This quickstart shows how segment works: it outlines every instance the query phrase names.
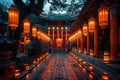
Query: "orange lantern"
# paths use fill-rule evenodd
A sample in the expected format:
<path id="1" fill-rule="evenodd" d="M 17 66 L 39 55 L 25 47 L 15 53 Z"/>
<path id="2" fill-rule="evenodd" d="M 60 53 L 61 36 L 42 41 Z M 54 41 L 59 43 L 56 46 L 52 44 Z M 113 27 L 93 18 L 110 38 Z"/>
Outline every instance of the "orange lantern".
<path id="1" fill-rule="evenodd" d="M 23 22 L 24 29 L 24 33 L 30 33 L 30 20 L 29 19 L 25 19 Z"/>
<path id="2" fill-rule="evenodd" d="M 20 70 L 16 69 L 18 70 L 15 70 L 15 78 L 20 78 Z"/>
<path id="3" fill-rule="evenodd" d="M 16 30 L 16 26 L 17 28 L 19 24 L 19 10 L 17 8 L 13 7 L 12 7 L 8 10 L 9 12 L 8 18 L 9 20 L 9 26 L 10 26 L 12 30 Z"/>
<path id="4" fill-rule="evenodd" d="M 109 76 L 107 72 L 103 72 L 102 75 L 102 80 L 109 80 Z"/>
<path id="5" fill-rule="evenodd" d="M 89 69 L 92 73 L 93 70 L 94 69 L 92 64 L 90 64 Z"/>
<path id="6" fill-rule="evenodd" d="M 104 54 L 104 63 L 109 63 L 110 55 L 109 57 L 109 52 L 105 51 Z"/>
<path id="7" fill-rule="evenodd" d="M 38 30 L 37 32 L 37 36 L 39 40 L 41 37 L 40 38 L 41 34 L 40 30 Z"/>
<path id="8" fill-rule="evenodd" d="M 94 33 L 95 27 L 95 18 L 91 17 L 88 21 L 89 32 L 92 33 Z"/>
<path id="9" fill-rule="evenodd" d="M 37 28 L 35 24 L 32 29 L 32 36 L 35 37 L 37 36 Z"/>
<path id="10" fill-rule="evenodd" d="M 87 24 L 84 24 L 83 27 L 83 35 L 86 36 L 87 36 L 87 32 L 88 28 L 87 29 Z"/>
<path id="11" fill-rule="evenodd" d="M 103 7 L 99 8 L 98 12 L 99 24 L 100 25 L 102 29 L 106 28 L 108 24 L 108 20 L 109 8 L 105 6 L 101 6 Z"/>

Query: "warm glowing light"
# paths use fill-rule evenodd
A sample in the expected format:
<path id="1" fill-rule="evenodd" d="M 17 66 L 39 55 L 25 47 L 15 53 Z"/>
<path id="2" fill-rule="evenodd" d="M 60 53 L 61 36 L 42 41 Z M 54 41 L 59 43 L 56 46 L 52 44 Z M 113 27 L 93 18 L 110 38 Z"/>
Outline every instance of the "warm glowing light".
<path id="1" fill-rule="evenodd" d="M 52 27 L 53 30 L 56 28 Z"/>
<path id="2" fill-rule="evenodd" d="M 25 64 L 25 67 L 27 71 L 31 69 L 30 68 L 29 64 Z"/>
<path id="3" fill-rule="evenodd" d="M 37 63 L 37 61 L 35 60 L 33 60 L 33 65 L 36 65 Z"/>
<path id="4" fill-rule="evenodd" d="M 16 69 L 18 70 L 15 70 L 15 78 L 20 78 L 20 70 Z"/>
<path id="5" fill-rule="evenodd" d="M 65 27 L 66 31 L 68 28 L 69 27 Z"/>
<path id="6" fill-rule="evenodd" d="M 9 20 L 9 26 L 10 26 L 12 30 L 16 30 L 16 26 L 17 28 L 19 24 L 19 10 L 17 8 L 13 7 L 12 7 L 8 10 L 9 12 L 8 18 Z"/>
<path id="7" fill-rule="evenodd" d="M 104 63 L 109 63 L 109 57 L 110 59 L 109 52 L 105 51 L 104 54 Z"/>
<path id="8" fill-rule="evenodd" d="M 109 8 L 105 6 L 101 6 L 103 7 L 99 8 L 98 12 L 99 24 L 100 25 L 102 29 L 106 28 L 108 24 L 108 18 L 109 12 Z"/>
<path id="9" fill-rule="evenodd" d="M 48 27 L 48 30 L 50 30 L 50 27 Z"/>
<path id="10" fill-rule="evenodd" d="M 37 30 L 37 38 L 40 39 L 41 37 L 41 31 L 39 30 Z"/>
<path id="11" fill-rule="evenodd" d="M 32 28 L 32 36 L 35 37 L 37 36 L 37 28 L 35 24 Z"/>
<path id="12" fill-rule="evenodd" d="M 26 18 L 23 22 L 24 32 L 25 33 L 30 33 L 30 20 Z"/>
<path id="13" fill-rule="evenodd" d="M 89 31 L 90 33 L 94 33 L 95 27 L 95 18 L 91 17 L 88 21 L 88 25 Z"/>
<path id="14" fill-rule="evenodd" d="M 102 80 L 109 80 L 109 76 L 107 72 L 103 72 L 102 76 Z"/>
<path id="15" fill-rule="evenodd" d="M 84 59 L 83 61 L 83 65 L 86 65 L 86 61 Z"/>
<path id="16" fill-rule="evenodd" d="M 84 51 L 85 56 L 87 52 L 85 48 Z"/>
<path id="17" fill-rule="evenodd" d="M 87 31 L 88 29 L 87 24 L 84 24 L 83 27 L 83 35 L 86 36 L 87 36 Z"/>
<path id="18" fill-rule="evenodd" d="M 68 39 L 70 42 L 76 40 L 77 38 L 81 38 L 82 34 L 82 32 L 83 31 L 79 30 L 78 31 L 69 37 Z"/>
<path id="19" fill-rule="evenodd" d="M 79 57 L 79 61 L 82 61 L 81 57 L 80 59 Z"/>
<path id="20" fill-rule="evenodd" d="M 93 69 L 93 65 L 90 64 L 89 69 L 91 72 L 92 72 L 94 68 Z"/>
<path id="21" fill-rule="evenodd" d="M 90 49 L 90 56 L 93 57 L 94 53 L 93 55 L 93 51 L 94 50 Z"/>

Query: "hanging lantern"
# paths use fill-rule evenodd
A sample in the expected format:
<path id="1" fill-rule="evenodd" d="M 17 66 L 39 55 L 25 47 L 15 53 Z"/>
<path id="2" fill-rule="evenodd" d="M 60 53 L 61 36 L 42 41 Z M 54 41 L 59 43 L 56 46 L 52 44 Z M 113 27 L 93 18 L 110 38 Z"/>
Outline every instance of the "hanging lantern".
<path id="1" fill-rule="evenodd" d="M 103 72 L 102 75 L 102 80 L 109 80 L 109 74 L 107 72 Z"/>
<path id="2" fill-rule="evenodd" d="M 35 37 L 37 36 L 37 28 L 35 24 L 32 29 L 32 36 Z"/>
<path id="3" fill-rule="evenodd" d="M 87 32 L 88 28 L 87 29 L 87 24 L 84 24 L 83 27 L 83 35 L 86 36 L 87 36 Z"/>
<path id="4" fill-rule="evenodd" d="M 95 23 L 96 25 L 95 20 L 95 18 L 91 17 L 88 21 L 89 32 L 92 33 L 94 33 L 95 27 Z"/>
<path id="5" fill-rule="evenodd" d="M 108 7 L 104 6 L 100 7 L 102 8 L 99 8 L 98 12 L 99 24 L 102 29 L 106 28 L 108 24 L 108 17 L 109 11 Z"/>
<path id="6" fill-rule="evenodd" d="M 20 78 L 20 77 L 21 73 L 20 75 L 20 70 L 18 69 L 16 70 L 15 71 L 15 78 Z"/>
<path id="7" fill-rule="evenodd" d="M 41 37 L 40 38 L 41 34 L 40 30 L 38 30 L 37 32 L 37 36 L 39 40 Z"/>
<path id="8" fill-rule="evenodd" d="M 16 30 L 16 26 L 17 28 L 19 24 L 19 10 L 16 8 L 12 6 L 8 11 L 9 11 L 8 20 L 9 18 L 9 26 L 10 26 L 12 30 Z"/>
<path id="9" fill-rule="evenodd" d="M 29 19 L 25 19 L 23 22 L 24 29 L 24 33 L 30 33 L 30 20 Z"/>

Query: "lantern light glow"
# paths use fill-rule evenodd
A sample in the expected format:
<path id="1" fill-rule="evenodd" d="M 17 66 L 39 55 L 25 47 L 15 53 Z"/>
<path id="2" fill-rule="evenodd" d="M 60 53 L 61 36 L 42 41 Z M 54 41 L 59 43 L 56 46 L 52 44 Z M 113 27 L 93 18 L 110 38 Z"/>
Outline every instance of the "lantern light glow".
<path id="1" fill-rule="evenodd" d="M 23 24 L 24 28 L 24 33 L 30 33 L 30 20 L 29 19 L 25 19 Z"/>
<path id="2" fill-rule="evenodd" d="M 91 17 L 88 22 L 88 26 L 89 30 L 90 33 L 94 33 L 95 27 L 95 18 Z"/>
<path id="3" fill-rule="evenodd" d="M 12 30 L 16 30 L 16 26 L 17 28 L 19 24 L 19 10 L 17 8 L 13 7 L 12 7 L 7 11 L 9 11 L 8 20 L 9 18 L 8 22 L 9 20 L 9 26 L 10 26 Z"/>
<path id="4" fill-rule="evenodd" d="M 108 24 L 108 17 L 109 11 L 108 7 L 104 6 L 100 7 L 102 8 L 99 8 L 98 12 L 99 24 L 101 28 L 102 29 L 106 28 Z"/>

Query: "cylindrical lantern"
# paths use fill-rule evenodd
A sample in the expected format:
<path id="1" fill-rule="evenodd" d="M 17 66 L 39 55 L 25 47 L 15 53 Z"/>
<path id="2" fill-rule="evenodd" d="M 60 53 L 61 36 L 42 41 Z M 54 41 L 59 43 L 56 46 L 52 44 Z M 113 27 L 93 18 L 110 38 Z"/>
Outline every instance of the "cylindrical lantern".
<path id="1" fill-rule="evenodd" d="M 109 80 L 109 74 L 107 72 L 103 72 L 102 75 L 102 80 Z"/>
<path id="2" fill-rule="evenodd" d="M 19 24 L 19 10 L 17 8 L 13 7 L 12 7 L 8 10 L 9 12 L 8 18 L 9 20 L 9 26 L 10 26 L 12 30 L 16 30 L 16 26 L 17 28 Z"/>
<path id="3" fill-rule="evenodd" d="M 20 75 L 20 70 L 18 69 L 16 70 L 15 71 L 15 78 L 20 78 L 20 77 L 21 73 Z"/>
<path id="4" fill-rule="evenodd" d="M 88 25 L 89 31 L 90 33 L 94 33 L 95 27 L 96 22 L 95 24 L 95 18 L 91 17 L 88 21 Z"/>
<path id="5" fill-rule="evenodd" d="M 37 36 L 39 40 L 41 37 L 41 33 L 39 29 L 37 32 Z"/>
<path id="6" fill-rule="evenodd" d="M 37 36 L 37 28 L 35 24 L 32 28 L 32 36 L 35 37 Z"/>
<path id="7" fill-rule="evenodd" d="M 30 20 L 26 18 L 23 22 L 24 29 L 24 33 L 30 33 Z"/>
<path id="8" fill-rule="evenodd" d="M 87 31 L 88 29 L 87 24 L 84 24 L 83 27 L 83 35 L 86 36 L 87 36 Z"/>
<path id="9" fill-rule="evenodd" d="M 109 8 L 105 6 L 101 6 L 103 7 L 99 8 L 98 12 L 99 24 L 102 29 L 106 28 L 108 24 L 108 20 Z"/>

